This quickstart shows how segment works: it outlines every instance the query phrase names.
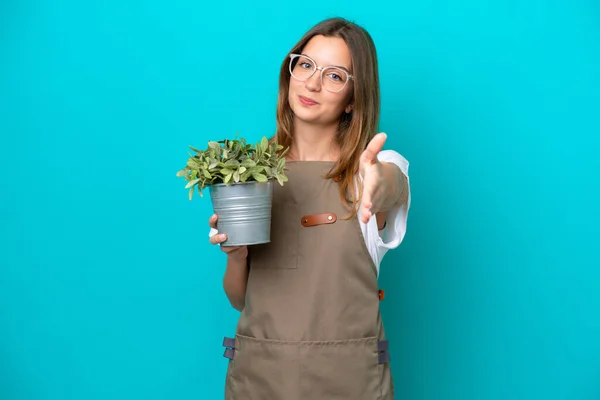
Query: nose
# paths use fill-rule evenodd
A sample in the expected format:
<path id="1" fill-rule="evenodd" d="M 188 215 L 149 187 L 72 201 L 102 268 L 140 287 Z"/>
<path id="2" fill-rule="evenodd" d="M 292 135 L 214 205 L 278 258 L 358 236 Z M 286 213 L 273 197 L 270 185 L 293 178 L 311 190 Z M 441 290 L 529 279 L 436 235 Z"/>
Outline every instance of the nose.
<path id="1" fill-rule="evenodd" d="M 305 81 L 305 87 L 310 91 L 320 91 L 321 87 L 321 83 L 320 72 L 317 70 L 310 78 Z"/>

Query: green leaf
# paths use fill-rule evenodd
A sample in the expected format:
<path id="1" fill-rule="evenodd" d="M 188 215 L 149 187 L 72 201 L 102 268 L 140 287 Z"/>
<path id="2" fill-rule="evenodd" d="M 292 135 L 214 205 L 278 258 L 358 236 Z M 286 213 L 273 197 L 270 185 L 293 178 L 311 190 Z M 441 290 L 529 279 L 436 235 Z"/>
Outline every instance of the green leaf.
<path id="1" fill-rule="evenodd" d="M 211 179 L 212 177 L 210 173 L 209 174 L 208 170 L 204 169 L 202 170 L 204 177 L 208 178 L 206 179 Z"/>
<path id="2" fill-rule="evenodd" d="M 247 169 L 246 167 L 242 166 L 239 168 L 239 172 L 240 174 L 245 172 Z"/>
<path id="3" fill-rule="evenodd" d="M 245 183 L 252 174 L 251 170 L 249 170 L 247 171 L 241 175 L 240 180 Z"/>
<path id="4" fill-rule="evenodd" d="M 267 177 L 264 175 L 260 173 L 253 173 L 252 175 L 255 180 L 259 182 L 264 183 L 268 181 Z"/>
<path id="5" fill-rule="evenodd" d="M 240 181 L 240 174 L 238 170 L 236 170 L 233 174 L 233 178 L 236 183 Z"/>
<path id="6" fill-rule="evenodd" d="M 249 168 L 256 166 L 256 162 L 251 159 L 247 159 L 243 161 L 241 165 L 244 167 Z"/>
<path id="7" fill-rule="evenodd" d="M 224 183 L 226 183 L 226 184 L 231 180 L 233 173 L 232 171 L 231 173 L 227 174 L 224 178 Z"/>
<path id="8" fill-rule="evenodd" d="M 191 181 L 185 186 L 186 189 L 191 187 L 200 181 L 200 179 L 195 179 Z"/>
<path id="9" fill-rule="evenodd" d="M 261 148 L 262 152 L 263 152 L 267 151 L 268 147 L 268 141 L 266 137 L 263 137 L 261 143 Z"/>
<path id="10" fill-rule="evenodd" d="M 191 200 L 192 200 L 194 188 L 192 188 L 194 187 L 190 188 L 188 195 L 190 201 Z"/>
<path id="11" fill-rule="evenodd" d="M 187 167 L 185 167 L 185 168 L 177 172 L 176 175 L 178 177 L 186 176 L 189 172 L 191 170 Z"/>

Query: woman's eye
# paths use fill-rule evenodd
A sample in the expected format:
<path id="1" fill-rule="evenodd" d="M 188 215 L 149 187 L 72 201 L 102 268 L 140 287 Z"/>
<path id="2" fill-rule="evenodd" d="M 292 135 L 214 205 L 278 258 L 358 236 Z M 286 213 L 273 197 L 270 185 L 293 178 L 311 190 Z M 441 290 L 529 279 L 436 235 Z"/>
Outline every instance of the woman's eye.
<path id="1" fill-rule="evenodd" d="M 303 68 L 308 69 L 312 68 L 312 65 L 310 63 L 306 62 L 302 62 L 301 64 L 300 62 L 300 66 Z"/>

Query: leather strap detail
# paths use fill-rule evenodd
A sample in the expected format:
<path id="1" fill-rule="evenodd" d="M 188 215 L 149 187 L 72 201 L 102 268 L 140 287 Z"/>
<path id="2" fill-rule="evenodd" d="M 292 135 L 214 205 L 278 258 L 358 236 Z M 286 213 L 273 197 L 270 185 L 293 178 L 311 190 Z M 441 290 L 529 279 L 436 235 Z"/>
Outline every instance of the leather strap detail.
<path id="1" fill-rule="evenodd" d="M 388 351 L 384 351 L 384 352 L 379 353 L 378 358 L 378 363 L 381 364 L 388 363 L 392 360 Z"/>
<path id="2" fill-rule="evenodd" d="M 301 219 L 301 223 L 304 227 L 308 227 L 325 224 L 331 224 L 336 222 L 337 218 L 336 213 L 325 213 L 321 214 L 304 215 Z"/>
<path id="3" fill-rule="evenodd" d="M 229 348 L 228 347 L 225 351 L 223 356 L 228 359 L 233 360 L 235 356 L 235 351 L 233 349 Z"/>
<path id="4" fill-rule="evenodd" d="M 233 338 L 225 337 L 223 341 L 223 346 L 227 348 L 226 349 L 223 355 L 226 358 L 233 360 L 235 355 L 235 338 Z"/>
<path id="5" fill-rule="evenodd" d="M 235 349 L 235 339 L 233 338 L 225 337 L 223 341 L 223 345 L 224 347 L 228 347 L 234 349 Z"/>
<path id="6" fill-rule="evenodd" d="M 336 182 L 337 182 L 341 181 L 343 177 L 344 176 L 340 174 L 340 175 L 337 176 L 332 179 Z"/>
<path id="7" fill-rule="evenodd" d="M 382 340 L 378 342 L 378 362 L 379 364 L 388 363 L 392 360 L 391 359 L 389 351 L 389 344 L 388 340 Z"/>
<path id="8" fill-rule="evenodd" d="M 385 295 L 385 291 L 383 290 L 379 290 L 379 300 L 382 301 L 384 300 Z"/>

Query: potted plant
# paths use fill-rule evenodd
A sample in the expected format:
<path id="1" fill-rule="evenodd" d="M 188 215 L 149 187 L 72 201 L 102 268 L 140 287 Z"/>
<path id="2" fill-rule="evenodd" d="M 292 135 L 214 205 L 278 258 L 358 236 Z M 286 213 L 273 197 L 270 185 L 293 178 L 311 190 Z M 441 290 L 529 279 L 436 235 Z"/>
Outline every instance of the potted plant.
<path id="1" fill-rule="evenodd" d="M 246 143 L 245 139 L 228 139 L 208 142 L 208 147 L 204 150 L 199 150 L 189 146 L 195 154 L 190 154 L 186 166 L 175 175 L 188 181 L 184 188 L 189 189 L 189 200 L 193 197 L 194 188 L 197 188 L 199 195 L 203 198 L 203 191 L 208 185 L 214 211 L 219 217 L 219 232 L 227 234 L 227 241 L 222 245 L 233 246 L 266 243 L 270 241 L 271 214 L 273 184 L 275 180 L 282 186 L 288 179 L 285 173 L 285 155 L 289 149 L 268 140 L 264 136 L 261 141 L 254 145 Z"/>

